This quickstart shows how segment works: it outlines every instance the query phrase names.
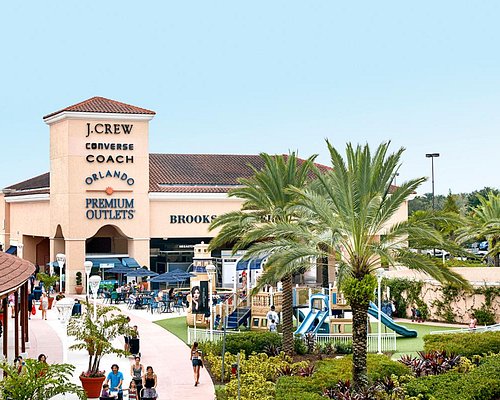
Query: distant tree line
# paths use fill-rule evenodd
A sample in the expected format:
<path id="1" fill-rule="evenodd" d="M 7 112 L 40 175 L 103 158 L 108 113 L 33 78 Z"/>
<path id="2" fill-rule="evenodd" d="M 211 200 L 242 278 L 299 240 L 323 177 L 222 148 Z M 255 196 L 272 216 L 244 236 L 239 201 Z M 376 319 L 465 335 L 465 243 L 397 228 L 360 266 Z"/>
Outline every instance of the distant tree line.
<path id="1" fill-rule="evenodd" d="M 452 212 L 457 213 L 463 216 L 469 214 L 471 210 L 480 205 L 480 201 L 478 196 L 488 197 L 489 192 L 495 195 L 500 195 L 500 190 L 489 187 L 484 187 L 483 189 L 477 190 L 470 193 L 451 194 L 451 190 L 447 196 L 441 195 L 435 195 L 435 210 L 438 211 Z M 432 193 L 425 193 L 409 201 L 409 208 L 408 212 L 410 217 L 415 211 L 432 211 Z"/>

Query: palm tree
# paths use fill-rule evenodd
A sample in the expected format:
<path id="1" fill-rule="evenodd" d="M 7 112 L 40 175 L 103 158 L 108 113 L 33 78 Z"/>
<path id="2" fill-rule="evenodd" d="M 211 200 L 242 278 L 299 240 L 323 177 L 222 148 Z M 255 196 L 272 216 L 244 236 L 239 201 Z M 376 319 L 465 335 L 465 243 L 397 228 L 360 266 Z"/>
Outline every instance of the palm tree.
<path id="1" fill-rule="evenodd" d="M 495 267 L 500 267 L 500 195 L 489 192 L 487 197 L 478 194 L 479 205 L 472 209 L 472 213 L 467 220 L 467 226 L 459 233 L 459 239 L 463 241 L 469 241 L 472 239 L 478 239 L 487 238 L 489 245 L 489 250 L 487 255 L 493 258 Z"/>
<path id="2" fill-rule="evenodd" d="M 258 243 L 274 239 L 261 227 L 269 225 L 282 224 L 294 225 L 297 221 L 297 216 L 293 207 L 296 196 L 294 192 L 286 190 L 291 187 L 302 188 L 306 184 L 311 176 L 311 170 L 315 156 L 310 157 L 306 160 L 299 160 L 294 152 L 286 156 L 279 155 L 273 156 L 261 153 L 264 165 L 260 171 L 252 166 L 254 173 L 253 177 L 238 180 L 241 186 L 229 191 L 228 196 L 243 199 L 242 209 L 221 215 L 211 223 L 210 230 L 221 228 L 220 232 L 210 242 L 210 249 L 231 245 L 234 252 L 241 249 L 248 249 L 250 254 L 255 254 L 249 251 Z M 260 284 L 282 281 L 283 287 L 283 350 L 288 354 L 293 354 L 293 337 L 292 278 L 297 266 L 293 262 L 277 271 L 273 269 L 272 280 L 259 280 Z"/>
<path id="3" fill-rule="evenodd" d="M 337 257 L 338 262 L 340 286 L 351 306 L 353 314 L 353 383 L 357 391 L 367 385 L 366 361 L 367 347 L 367 311 L 369 302 L 373 297 L 376 281 L 374 274 L 383 258 L 389 265 L 402 265 L 425 272 L 440 281 L 463 283 L 463 279 L 446 268 L 437 265 L 428 257 L 410 252 L 407 247 L 407 236 L 443 247 L 443 237 L 433 226 L 433 217 L 411 223 L 407 221 L 394 223 L 392 219 L 425 178 L 413 179 L 396 187 L 391 184 L 400 166 L 400 159 L 404 149 L 387 155 L 389 143 L 381 144 L 372 156 L 368 145 L 354 147 L 350 144 L 346 145 L 346 161 L 327 140 L 328 149 L 331 157 L 332 170 L 324 172 L 312 167 L 317 178 L 308 187 L 288 189 L 297 200 L 293 210 L 300 213 L 292 225 L 286 222 L 262 225 L 260 235 L 266 234 L 271 240 L 259 242 L 249 249 L 249 254 L 270 253 L 266 274 L 278 273 L 295 264 L 307 265 L 311 258 Z"/>

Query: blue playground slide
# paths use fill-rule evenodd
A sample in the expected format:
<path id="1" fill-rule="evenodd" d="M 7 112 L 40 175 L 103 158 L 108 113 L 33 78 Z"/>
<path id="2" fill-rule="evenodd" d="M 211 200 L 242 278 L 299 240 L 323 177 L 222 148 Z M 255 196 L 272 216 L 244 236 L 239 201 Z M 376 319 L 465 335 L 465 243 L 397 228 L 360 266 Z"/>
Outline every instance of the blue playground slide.
<path id="1" fill-rule="evenodd" d="M 329 314 L 328 311 L 322 311 L 315 309 L 311 309 L 295 332 L 297 334 L 303 335 L 309 332 L 316 333 L 321 326 L 325 321 Z"/>
<path id="2" fill-rule="evenodd" d="M 384 325 L 393 330 L 398 334 L 405 337 L 417 337 L 417 331 L 409 329 L 401 325 L 396 324 L 393 319 L 386 314 L 381 311 L 381 321 Z M 378 309 L 376 305 L 371 301 L 368 309 L 368 313 L 375 318 L 378 319 Z"/>

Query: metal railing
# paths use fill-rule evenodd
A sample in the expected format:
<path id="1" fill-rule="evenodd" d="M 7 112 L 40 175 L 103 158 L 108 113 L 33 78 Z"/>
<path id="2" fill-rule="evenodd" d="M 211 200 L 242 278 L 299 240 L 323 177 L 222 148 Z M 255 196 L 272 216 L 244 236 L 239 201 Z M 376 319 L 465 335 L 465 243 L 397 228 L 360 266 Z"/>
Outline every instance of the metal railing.
<path id="1" fill-rule="evenodd" d="M 205 342 L 210 341 L 210 329 L 197 329 L 189 327 L 187 329 L 188 341 L 187 339 L 188 344 L 192 344 L 195 341 L 201 342 Z M 220 330 L 213 330 L 212 335 L 213 333 L 213 342 L 217 342 L 223 339 L 224 331 Z M 226 335 L 236 334 L 240 333 L 240 331 L 226 330 Z"/>
<path id="2" fill-rule="evenodd" d="M 327 343 L 340 344 L 346 345 L 352 342 L 352 334 L 315 334 L 315 342 L 322 345 Z M 210 341 L 210 331 L 207 329 L 195 329 L 188 326 L 188 343 L 190 344 L 195 341 L 203 342 Z M 381 333 L 381 348 L 382 352 L 387 352 L 396 351 L 396 333 Z M 378 352 L 378 333 L 372 333 L 367 335 L 368 352 Z M 213 330 L 213 341 L 216 342 L 222 340 L 224 333 L 222 330 Z M 227 335 L 231 334 L 232 335 L 242 333 L 239 331 L 226 330 Z"/>
<path id="3" fill-rule="evenodd" d="M 430 334 L 444 334 L 465 333 L 479 333 L 491 331 L 500 331 L 500 324 L 493 324 L 495 325 L 483 326 L 485 327 L 468 328 L 464 328 L 451 330 L 431 331 Z"/>
<path id="4" fill-rule="evenodd" d="M 315 339 L 316 343 L 323 344 L 329 343 L 336 344 L 347 344 L 352 343 L 352 334 L 316 334 Z M 389 333 L 381 333 L 381 351 L 384 352 L 396 351 L 396 332 L 391 332 Z M 367 348 L 368 352 L 378 352 L 378 333 L 371 333 L 367 335 Z"/>

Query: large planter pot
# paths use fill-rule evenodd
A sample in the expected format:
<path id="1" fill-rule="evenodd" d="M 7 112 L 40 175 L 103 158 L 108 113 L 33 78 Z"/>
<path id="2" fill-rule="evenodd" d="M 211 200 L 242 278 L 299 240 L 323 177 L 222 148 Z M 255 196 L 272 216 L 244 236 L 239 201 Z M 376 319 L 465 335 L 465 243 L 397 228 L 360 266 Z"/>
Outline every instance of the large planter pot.
<path id="1" fill-rule="evenodd" d="M 54 301 L 54 298 L 52 297 L 48 297 L 48 309 L 52 309 L 52 305 Z"/>
<path id="2" fill-rule="evenodd" d="M 100 377 L 85 377 L 80 375 L 80 379 L 82 384 L 82 386 L 85 391 L 88 398 L 99 398 L 101 393 L 102 387 L 103 381 L 104 383 L 105 378 L 104 376 Z"/>
<path id="3" fill-rule="evenodd" d="M 76 284 L 75 289 L 76 294 L 81 295 L 83 291 L 83 286 L 81 285 L 77 285 Z"/>

